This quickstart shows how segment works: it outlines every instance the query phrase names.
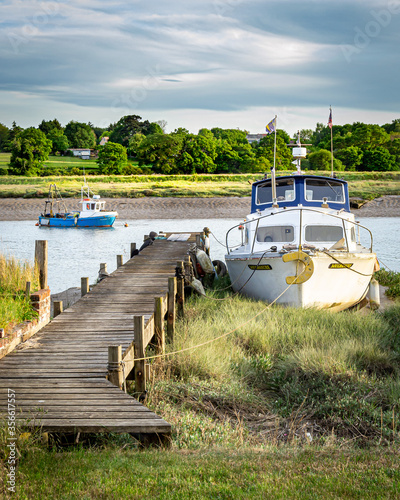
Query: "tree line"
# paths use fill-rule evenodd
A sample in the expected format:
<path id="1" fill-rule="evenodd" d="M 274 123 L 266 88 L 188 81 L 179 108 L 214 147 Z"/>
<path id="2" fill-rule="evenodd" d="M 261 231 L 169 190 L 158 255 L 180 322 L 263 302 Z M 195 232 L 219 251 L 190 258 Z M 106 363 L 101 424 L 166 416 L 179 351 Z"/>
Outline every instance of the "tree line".
<path id="1" fill-rule="evenodd" d="M 50 154 L 71 155 L 71 148 L 98 149 L 98 172 L 104 174 L 136 174 L 144 171 L 165 174 L 222 173 L 246 173 L 265 172 L 273 166 L 274 148 L 274 135 L 270 134 L 250 144 L 247 139 L 248 132 L 239 129 L 203 128 L 195 135 L 183 128 L 179 128 L 170 133 L 165 133 L 166 121 L 150 122 L 137 115 L 127 115 L 105 129 L 92 124 L 70 121 L 64 128 L 57 119 L 43 121 L 36 127 L 21 128 L 14 122 L 11 129 L 0 123 L 0 151 L 7 151 L 11 153 L 8 173 L 14 175 L 46 175 L 45 163 Z M 400 170 L 400 118 L 382 126 L 359 123 L 332 126 L 334 166 L 335 171 L 387 171 Z M 302 169 L 331 170 L 331 129 L 318 122 L 315 130 L 305 129 L 300 131 L 301 142 L 312 144 L 306 159 L 302 163 Z M 297 136 L 292 138 L 283 129 L 278 129 L 276 140 L 276 170 L 293 170 L 291 149 L 288 144 L 297 142 Z M 102 137 L 110 138 L 105 145 L 99 146 Z M 134 161 L 138 166 L 132 165 L 129 160 Z"/>

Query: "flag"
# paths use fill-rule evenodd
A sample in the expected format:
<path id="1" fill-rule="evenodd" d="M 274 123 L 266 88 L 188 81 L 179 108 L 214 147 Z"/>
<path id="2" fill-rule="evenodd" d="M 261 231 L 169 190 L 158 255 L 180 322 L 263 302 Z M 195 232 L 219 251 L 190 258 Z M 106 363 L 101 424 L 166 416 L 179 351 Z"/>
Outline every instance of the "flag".
<path id="1" fill-rule="evenodd" d="M 270 134 L 275 132 L 276 124 L 276 116 L 271 122 L 266 125 L 266 130 L 267 134 Z"/>
<path id="2" fill-rule="evenodd" d="M 330 113 L 328 121 L 328 124 L 329 128 L 333 129 L 332 128 L 332 109 L 330 109 Z"/>

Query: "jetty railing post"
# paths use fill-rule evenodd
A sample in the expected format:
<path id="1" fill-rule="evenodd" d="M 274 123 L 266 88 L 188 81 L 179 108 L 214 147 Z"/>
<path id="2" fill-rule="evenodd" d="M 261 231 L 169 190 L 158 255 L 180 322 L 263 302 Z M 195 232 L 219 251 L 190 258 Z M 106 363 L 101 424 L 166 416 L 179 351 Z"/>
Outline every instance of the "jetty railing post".
<path id="1" fill-rule="evenodd" d="M 136 244 L 137 243 L 131 243 L 130 246 L 130 255 L 131 259 L 133 255 L 133 252 L 137 249 Z"/>
<path id="2" fill-rule="evenodd" d="M 115 346 L 117 345 L 113 345 L 108 347 L 108 379 L 113 385 L 118 386 L 121 390 L 123 386 L 122 356 L 122 349 L 121 345 Z"/>
<path id="3" fill-rule="evenodd" d="M 177 261 L 177 269 L 176 273 L 177 277 L 177 300 L 176 298 L 177 306 L 177 317 L 184 317 L 184 298 L 185 300 L 184 293 L 184 266 L 183 261 Z"/>
<path id="4" fill-rule="evenodd" d="M 175 329 L 176 307 L 177 282 L 175 277 L 170 277 L 168 280 L 168 303 L 167 326 L 167 334 L 169 341 L 173 340 Z"/>
<path id="5" fill-rule="evenodd" d="M 117 268 L 121 267 L 123 264 L 123 255 L 117 255 Z"/>
<path id="6" fill-rule="evenodd" d="M 140 358 L 145 358 L 144 333 L 144 316 L 134 316 L 134 356 L 135 360 L 134 364 L 135 376 L 135 393 L 141 393 L 146 390 L 146 379 L 145 360 Z"/>
<path id="7" fill-rule="evenodd" d="M 28 281 L 26 283 L 25 293 L 25 297 L 29 299 L 31 290 L 31 283 L 32 282 Z"/>
<path id="8" fill-rule="evenodd" d="M 89 278 L 87 277 L 81 277 L 81 298 L 89 292 Z"/>
<path id="9" fill-rule="evenodd" d="M 163 297 L 155 297 L 155 302 L 154 325 L 154 330 L 156 342 L 156 350 L 157 354 L 163 354 L 165 351 L 165 337 L 164 320 L 163 301 Z"/>
<path id="10" fill-rule="evenodd" d="M 35 240 L 35 262 L 38 267 L 39 271 L 39 276 L 40 288 L 43 289 L 47 288 L 48 276 L 48 240 Z"/>
<path id="11" fill-rule="evenodd" d="M 54 318 L 63 312 L 63 301 L 54 301 L 53 306 L 53 316 Z"/>
<path id="12" fill-rule="evenodd" d="M 107 274 L 107 263 L 100 263 L 100 268 L 99 273 L 102 274 Z"/>

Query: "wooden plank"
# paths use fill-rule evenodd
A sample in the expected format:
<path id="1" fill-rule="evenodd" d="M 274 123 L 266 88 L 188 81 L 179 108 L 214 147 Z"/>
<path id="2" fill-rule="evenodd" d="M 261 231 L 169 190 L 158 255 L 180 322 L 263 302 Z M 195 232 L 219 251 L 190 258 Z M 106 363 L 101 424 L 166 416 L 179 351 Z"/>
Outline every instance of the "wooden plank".
<path id="1" fill-rule="evenodd" d="M 45 425 L 44 430 L 64 431 L 79 430 L 86 432 L 122 432 L 145 433 L 170 432 L 171 428 L 169 424 L 106 380 L 108 346 L 113 344 L 121 346 L 125 361 L 124 370 L 128 373 L 133 366 L 133 355 L 144 357 L 145 347 L 154 335 L 154 297 L 161 296 L 159 324 L 163 324 L 167 306 L 167 295 L 168 287 L 175 274 L 176 261 L 183 261 L 194 235 L 186 242 L 157 241 L 120 267 L 67 310 L 62 312 L 32 340 L 0 361 L 0 417 L 7 413 L 8 387 L 15 392 L 18 411 L 34 418 L 30 425 Z M 136 316 L 142 316 L 143 330 L 139 343 L 139 350 L 134 348 L 137 344 L 133 323 Z M 145 380 L 145 366 L 137 365 L 137 372 Z"/>

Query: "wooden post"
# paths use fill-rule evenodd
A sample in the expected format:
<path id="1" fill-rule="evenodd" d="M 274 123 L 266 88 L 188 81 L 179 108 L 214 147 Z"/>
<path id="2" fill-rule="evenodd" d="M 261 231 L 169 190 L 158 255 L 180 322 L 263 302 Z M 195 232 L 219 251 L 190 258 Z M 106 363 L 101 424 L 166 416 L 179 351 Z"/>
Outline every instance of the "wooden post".
<path id="1" fill-rule="evenodd" d="M 63 301 L 54 301 L 53 306 L 53 317 L 55 317 L 62 313 L 63 311 Z"/>
<path id="2" fill-rule="evenodd" d="M 137 243 L 131 243 L 130 246 L 130 255 L 131 259 L 133 255 L 133 252 L 137 249 L 136 244 Z"/>
<path id="3" fill-rule="evenodd" d="M 108 347 L 108 379 L 113 385 L 117 386 L 122 390 L 123 382 L 123 374 L 121 360 L 122 362 L 122 350 L 121 345 L 115 346 L 117 345 L 113 345 Z"/>
<path id="4" fill-rule="evenodd" d="M 143 241 L 147 241 L 145 240 L 149 239 L 149 235 L 144 235 L 144 237 Z"/>
<path id="5" fill-rule="evenodd" d="M 181 318 L 182 317 L 184 316 L 184 287 L 185 283 L 184 276 L 184 264 L 182 261 L 178 261 L 177 264 L 177 275 L 178 273 L 177 282 L 177 316 Z"/>
<path id="6" fill-rule="evenodd" d="M 175 277 L 170 277 L 168 280 L 168 304 L 167 327 L 167 334 L 169 341 L 173 340 L 175 329 L 176 305 L 177 281 Z"/>
<path id="7" fill-rule="evenodd" d="M 163 354 L 165 351 L 165 332 L 164 325 L 163 302 L 163 297 L 155 297 L 155 302 L 154 325 L 154 330 L 156 341 L 156 354 Z"/>
<path id="8" fill-rule="evenodd" d="M 121 267 L 123 264 L 123 255 L 117 255 L 117 268 Z"/>
<path id="9" fill-rule="evenodd" d="M 26 283 L 25 295 L 27 299 L 28 298 L 29 300 L 31 289 L 31 283 L 32 282 L 28 281 Z"/>
<path id="10" fill-rule="evenodd" d="M 134 355 L 135 359 L 145 358 L 144 333 L 144 316 L 134 316 Z M 134 364 L 135 374 L 135 392 L 139 394 L 146 390 L 146 379 L 145 360 L 135 360 Z"/>
<path id="11" fill-rule="evenodd" d="M 43 289 L 47 288 L 48 274 L 48 240 L 35 240 L 35 260 L 37 267 L 38 265 L 39 273 L 40 288 Z"/>
<path id="12" fill-rule="evenodd" d="M 107 269 L 107 263 L 100 263 L 100 267 L 99 274 L 108 274 Z"/>
<path id="13" fill-rule="evenodd" d="M 200 234 L 196 234 L 196 246 L 201 249 L 202 248 L 201 241 L 201 236 Z"/>
<path id="14" fill-rule="evenodd" d="M 81 298 L 89 292 L 89 278 L 87 277 L 81 277 Z"/>

